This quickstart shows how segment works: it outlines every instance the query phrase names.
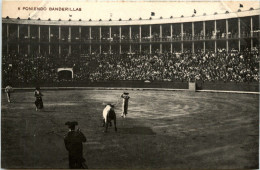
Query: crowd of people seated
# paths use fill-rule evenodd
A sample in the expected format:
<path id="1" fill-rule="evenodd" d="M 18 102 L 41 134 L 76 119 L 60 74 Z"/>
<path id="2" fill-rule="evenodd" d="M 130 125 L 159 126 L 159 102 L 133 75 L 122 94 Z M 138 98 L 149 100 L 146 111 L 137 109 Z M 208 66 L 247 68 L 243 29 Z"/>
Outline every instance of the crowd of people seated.
<path id="1" fill-rule="evenodd" d="M 218 50 L 217 53 L 210 51 L 203 52 L 199 50 L 192 54 L 188 51 L 181 53 L 161 53 L 149 54 L 145 53 L 139 54 L 87 54 L 83 55 L 77 54 L 57 56 L 58 55 L 40 54 L 33 54 L 29 55 L 25 54 L 17 54 L 13 53 L 3 55 L 2 62 L 3 81 L 9 81 L 16 80 L 16 81 L 29 83 L 35 80 L 40 81 L 50 81 L 55 82 L 59 80 L 57 70 L 59 68 L 73 68 L 73 81 L 92 81 L 115 80 L 147 80 L 152 81 L 156 80 L 161 81 L 213 81 L 236 82 L 259 82 L 259 49 L 241 51 L 233 50 L 228 53 L 224 50 Z"/>

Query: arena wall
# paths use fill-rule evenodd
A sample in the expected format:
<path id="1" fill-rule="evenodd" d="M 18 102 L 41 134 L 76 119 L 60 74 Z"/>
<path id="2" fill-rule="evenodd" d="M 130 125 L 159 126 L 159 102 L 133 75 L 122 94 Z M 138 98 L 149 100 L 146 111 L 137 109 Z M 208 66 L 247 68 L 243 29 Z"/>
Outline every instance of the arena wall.
<path id="1" fill-rule="evenodd" d="M 33 87 L 37 85 L 39 85 L 42 87 L 96 87 L 115 88 L 158 88 L 177 89 L 188 89 L 188 82 L 184 82 L 178 81 L 174 82 L 168 81 L 152 81 L 154 82 L 147 83 L 143 81 L 130 81 L 126 80 L 124 81 L 98 81 L 94 82 L 86 81 L 88 82 L 79 81 L 75 82 L 71 81 L 55 82 L 39 82 L 32 84 L 19 83 L 15 83 L 14 87 L 21 88 L 28 88 Z"/>
<path id="2" fill-rule="evenodd" d="M 223 82 L 219 81 L 221 82 L 197 82 L 197 90 L 217 90 L 234 91 L 244 91 L 255 92 L 259 92 L 259 83 L 253 82 L 255 83 L 243 83 L 227 82 Z"/>
<path id="3" fill-rule="evenodd" d="M 17 83 L 13 86 L 16 88 L 33 88 L 38 85 L 39 85 L 44 88 L 45 87 L 52 88 L 62 87 L 60 88 L 66 87 L 78 89 L 76 88 L 101 88 L 99 87 L 105 88 L 114 89 L 120 88 L 147 89 L 151 88 L 152 89 L 156 89 L 161 90 L 165 89 L 188 90 L 189 88 L 189 84 L 188 82 L 176 81 L 153 81 L 149 83 L 147 83 L 143 81 L 110 81 L 88 82 L 71 82 L 67 81 L 69 82 L 41 82 L 33 84 Z M 236 91 L 255 92 L 259 92 L 259 83 L 255 82 L 250 83 L 246 83 L 224 82 L 220 81 L 216 82 L 203 82 L 200 81 L 196 82 L 196 90 L 209 90 L 232 91 Z"/>

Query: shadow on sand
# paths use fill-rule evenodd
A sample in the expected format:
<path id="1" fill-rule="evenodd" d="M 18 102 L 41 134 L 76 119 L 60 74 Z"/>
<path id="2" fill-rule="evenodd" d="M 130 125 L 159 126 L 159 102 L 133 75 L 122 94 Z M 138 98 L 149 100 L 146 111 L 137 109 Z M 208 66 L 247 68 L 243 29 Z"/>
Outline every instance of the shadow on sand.
<path id="1" fill-rule="evenodd" d="M 27 103 L 31 104 L 34 104 L 34 102 L 30 101 L 11 101 L 11 103 L 18 104 L 29 104 Z"/>
<path id="2" fill-rule="evenodd" d="M 156 133 L 152 131 L 152 129 L 148 127 L 134 126 L 136 127 L 128 128 L 120 128 L 118 131 L 119 133 L 124 134 L 129 134 L 144 135 L 155 135 Z"/>
<path id="3" fill-rule="evenodd" d="M 39 111 L 42 112 L 57 112 L 54 110 L 41 110 L 43 111 Z"/>

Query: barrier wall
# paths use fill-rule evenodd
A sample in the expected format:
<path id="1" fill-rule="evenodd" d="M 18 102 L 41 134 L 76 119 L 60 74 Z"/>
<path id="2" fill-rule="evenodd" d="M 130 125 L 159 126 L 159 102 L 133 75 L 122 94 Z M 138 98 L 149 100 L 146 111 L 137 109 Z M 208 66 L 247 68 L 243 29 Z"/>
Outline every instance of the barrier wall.
<path id="1" fill-rule="evenodd" d="M 195 91 L 195 88 L 189 86 L 189 82 L 173 81 L 153 81 L 149 83 L 142 81 L 107 81 L 91 82 L 87 81 L 83 82 L 64 81 L 62 82 L 40 82 L 31 84 L 21 83 L 15 82 L 17 83 L 12 84 L 12 87 L 22 88 L 29 87 L 34 87 L 38 86 L 43 87 L 89 87 L 120 88 L 155 88 L 176 89 L 185 89 Z M 196 81 L 196 90 L 214 90 L 235 91 L 240 91 L 259 92 L 259 83 L 255 82 L 247 83 L 223 82 L 220 81 L 216 82 L 202 82 L 198 81 L 197 83 Z"/>
<path id="2" fill-rule="evenodd" d="M 19 88 L 26 87 L 33 87 L 37 86 L 46 87 L 107 87 L 124 88 L 122 87 L 129 88 L 159 88 L 178 89 L 188 89 L 188 82 L 174 81 L 176 82 L 170 81 L 153 81 L 149 83 L 142 81 L 107 81 L 91 82 L 87 81 L 83 82 L 63 81 L 61 82 L 40 82 L 31 84 L 21 83 L 15 83 L 11 86 L 16 87 L 21 87 Z"/>
<path id="3" fill-rule="evenodd" d="M 199 90 L 217 90 L 234 91 L 244 91 L 255 92 L 259 92 L 259 83 L 255 82 L 247 83 L 242 83 L 228 82 L 224 82 L 218 81 L 220 82 L 196 82 L 196 89 Z"/>

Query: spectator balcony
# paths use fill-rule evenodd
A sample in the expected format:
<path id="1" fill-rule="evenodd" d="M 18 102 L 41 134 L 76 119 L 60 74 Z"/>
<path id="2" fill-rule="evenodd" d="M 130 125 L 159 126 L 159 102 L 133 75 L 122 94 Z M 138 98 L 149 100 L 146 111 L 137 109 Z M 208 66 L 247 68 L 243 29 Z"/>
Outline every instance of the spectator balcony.
<path id="1" fill-rule="evenodd" d="M 182 51 L 190 50 L 194 53 L 197 48 L 215 50 L 218 48 L 226 48 L 228 52 L 232 48 L 244 49 L 248 48 L 251 49 L 259 45 L 259 16 L 260 8 L 254 10 L 250 10 L 220 14 L 189 17 L 174 17 L 168 18 L 162 17 L 159 19 L 154 18 L 150 19 L 112 20 L 108 21 L 104 20 L 97 21 L 93 20 L 61 20 L 57 21 L 52 19 L 48 20 L 26 19 L 12 19 L 8 17 L 2 19 L 2 38 L 4 43 L 3 47 L 3 51 L 16 51 L 29 53 L 31 52 L 63 54 L 79 53 L 84 50 L 91 54 L 94 53 L 118 53 L 147 52 L 152 53 L 156 51 L 163 52 Z"/>

